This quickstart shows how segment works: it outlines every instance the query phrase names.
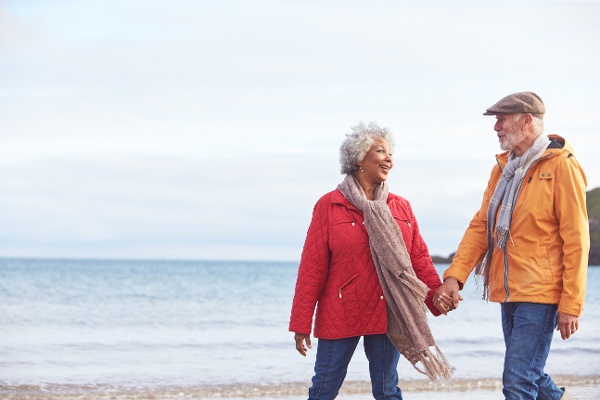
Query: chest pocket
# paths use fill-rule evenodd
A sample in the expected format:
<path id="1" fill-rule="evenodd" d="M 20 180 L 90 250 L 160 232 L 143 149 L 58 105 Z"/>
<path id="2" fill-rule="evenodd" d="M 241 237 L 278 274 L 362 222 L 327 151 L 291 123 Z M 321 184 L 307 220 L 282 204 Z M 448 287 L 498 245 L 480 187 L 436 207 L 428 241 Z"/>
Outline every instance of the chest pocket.
<path id="1" fill-rule="evenodd" d="M 366 233 L 366 228 L 360 222 L 355 219 L 341 219 L 332 223 L 332 233 L 330 237 L 332 241 L 332 249 L 348 247 L 349 249 L 358 244 L 368 244 L 368 236 Z"/>
<path id="2" fill-rule="evenodd" d="M 554 178 L 554 174 L 552 172 L 548 171 L 541 170 L 539 173 L 539 178 L 543 180 L 550 180 Z"/>

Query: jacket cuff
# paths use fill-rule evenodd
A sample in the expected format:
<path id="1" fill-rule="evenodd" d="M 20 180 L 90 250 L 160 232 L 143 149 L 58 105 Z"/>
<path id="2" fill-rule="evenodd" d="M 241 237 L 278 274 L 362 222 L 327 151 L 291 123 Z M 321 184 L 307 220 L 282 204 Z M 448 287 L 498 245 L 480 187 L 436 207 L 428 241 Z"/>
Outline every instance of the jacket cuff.
<path id="1" fill-rule="evenodd" d="M 432 314 L 437 317 L 441 315 L 441 313 L 433 304 L 433 299 L 435 292 L 437 288 L 430 290 L 427 297 L 426 296 L 425 303 L 426 305 Z"/>
<path id="2" fill-rule="evenodd" d="M 582 315 L 583 311 L 583 304 L 577 301 L 569 299 L 561 298 L 558 307 L 557 311 L 561 313 L 573 315 L 578 317 Z"/>

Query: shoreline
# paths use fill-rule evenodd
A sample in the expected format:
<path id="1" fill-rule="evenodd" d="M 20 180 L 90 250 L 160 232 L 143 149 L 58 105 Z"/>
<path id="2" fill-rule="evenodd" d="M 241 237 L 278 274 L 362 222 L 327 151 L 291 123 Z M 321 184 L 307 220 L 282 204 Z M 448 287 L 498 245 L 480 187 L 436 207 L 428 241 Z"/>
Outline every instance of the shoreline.
<path id="1" fill-rule="evenodd" d="M 270 383 L 261 384 L 255 383 L 195 385 L 152 385 L 136 384 L 128 385 L 106 384 L 40 384 L 8 385 L 0 383 L 0 397 L 9 400 L 51 400 L 84 399 L 105 400 L 113 399 L 130 400 L 148 399 L 161 400 L 177 399 L 230 400 L 240 399 L 251 400 L 298 400 L 305 399 L 310 381 L 304 382 Z M 425 380 L 400 380 L 399 385 L 407 399 L 418 400 L 429 400 L 436 398 L 447 400 L 460 399 L 481 400 L 496 399 L 502 396 L 502 387 L 500 379 L 494 378 L 465 379 L 461 378 L 443 382 L 432 382 Z M 594 375 L 585 376 L 563 375 L 556 375 L 552 378 L 561 386 L 566 387 L 574 399 L 600 398 L 600 376 Z M 371 397 L 370 381 L 346 381 L 340 392 L 340 398 L 357 400 Z"/>

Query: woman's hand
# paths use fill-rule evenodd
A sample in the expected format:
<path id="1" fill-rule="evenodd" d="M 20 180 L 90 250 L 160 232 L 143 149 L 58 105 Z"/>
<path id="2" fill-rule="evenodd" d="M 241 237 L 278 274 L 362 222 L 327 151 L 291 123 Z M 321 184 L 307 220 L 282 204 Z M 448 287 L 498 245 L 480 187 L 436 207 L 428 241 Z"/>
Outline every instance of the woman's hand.
<path id="1" fill-rule="evenodd" d="M 457 280 L 454 278 L 447 278 L 442 285 L 436 291 L 433 298 L 433 304 L 442 314 L 447 315 L 451 311 L 458 307 L 459 301 L 463 300 L 462 296 L 459 293 L 459 288 Z"/>
<path id="2" fill-rule="evenodd" d="M 312 348 L 310 336 L 310 334 L 303 334 L 295 332 L 294 338 L 296 343 L 296 349 L 302 356 L 306 356 L 307 350 L 307 346 L 309 350 L 310 349 Z M 306 348 L 305 346 L 306 343 Z"/>

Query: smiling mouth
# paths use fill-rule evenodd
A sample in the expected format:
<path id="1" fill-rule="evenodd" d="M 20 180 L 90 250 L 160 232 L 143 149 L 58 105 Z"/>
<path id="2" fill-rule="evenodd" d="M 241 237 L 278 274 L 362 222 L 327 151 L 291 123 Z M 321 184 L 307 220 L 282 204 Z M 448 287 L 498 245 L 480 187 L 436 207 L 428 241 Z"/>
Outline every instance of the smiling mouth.
<path id="1" fill-rule="evenodd" d="M 385 169 L 383 170 L 389 171 L 390 169 L 390 167 L 385 165 L 380 165 L 380 168 Z"/>

